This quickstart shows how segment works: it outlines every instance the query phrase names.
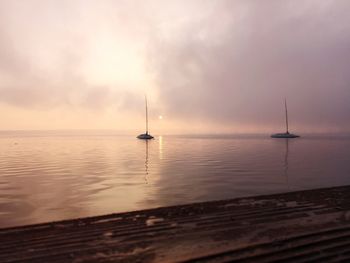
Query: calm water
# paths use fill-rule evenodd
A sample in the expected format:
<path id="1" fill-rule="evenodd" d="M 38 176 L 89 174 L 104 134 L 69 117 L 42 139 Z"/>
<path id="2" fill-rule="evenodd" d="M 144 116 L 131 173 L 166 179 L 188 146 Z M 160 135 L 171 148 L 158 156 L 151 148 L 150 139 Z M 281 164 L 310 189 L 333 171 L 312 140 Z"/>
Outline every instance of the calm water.
<path id="1" fill-rule="evenodd" d="M 121 136 L 110 134 L 92 134 L 41 132 L 0 132 L 0 227 L 28 224 L 57 220 L 163 206 L 254 195 L 350 184 L 350 137 L 320 136 L 316 138 L 306 137 L 292 140 L 278 139 L 271 139 L 267 136 L 157 136 L 155 140 L 147 142 L 138 140 L 133 136 Z"/>

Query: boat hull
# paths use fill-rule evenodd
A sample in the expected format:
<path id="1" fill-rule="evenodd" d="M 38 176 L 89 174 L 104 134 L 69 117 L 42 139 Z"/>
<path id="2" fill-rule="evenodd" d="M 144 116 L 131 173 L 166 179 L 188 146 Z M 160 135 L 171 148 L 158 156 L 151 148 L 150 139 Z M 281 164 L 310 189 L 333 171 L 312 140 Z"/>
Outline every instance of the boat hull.
<path id="1" fill-rule="evenodd" d="M 297 138 L 301 136 L 289 133 L 276 133 L 278 134 L 273 134 L 272 133 L 271 138 Z"/>
<path id="2" fill-rule="evenodd" d="M 138 139 L 147 140 L 154 139 L 154 137 L 149 134 L 141 134 L 137 136 Z"/>

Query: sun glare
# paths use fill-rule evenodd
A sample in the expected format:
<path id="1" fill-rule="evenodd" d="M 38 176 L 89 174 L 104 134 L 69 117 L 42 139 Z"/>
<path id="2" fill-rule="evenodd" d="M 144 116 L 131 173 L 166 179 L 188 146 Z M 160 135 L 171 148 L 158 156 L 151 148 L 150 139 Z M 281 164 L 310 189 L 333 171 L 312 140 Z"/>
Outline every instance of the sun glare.
<path id="1" fill-rule="evenodd" d="M 85 69 L 86 77 L 91 84 L 98 85 L 117 85 L 119 89 L 123 87 L 128 89 L 133 88 L 137 88 L 149 82 L 148 76 L 145 70 L 142 56 L 140 56 L 139 46 L 130 44 L 128 41 L 124 40 L 125 41 L 117 40 L 103 35 L 95 38 L 94 45 L 90 46 L 89 54 L 86 59 L 85 64 L 86 68 Z"/>

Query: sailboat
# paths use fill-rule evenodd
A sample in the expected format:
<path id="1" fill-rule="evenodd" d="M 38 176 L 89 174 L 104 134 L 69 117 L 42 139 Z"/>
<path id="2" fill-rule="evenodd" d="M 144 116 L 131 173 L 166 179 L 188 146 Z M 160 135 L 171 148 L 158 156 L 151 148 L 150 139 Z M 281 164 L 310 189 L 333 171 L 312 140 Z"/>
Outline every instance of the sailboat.
<path id="1" fill-rule="evenodd" d="M 138 135 L 137 138 L 140 139 L 147 140 L 155 138 L 149 134 L 148 131 L 148 109 L 147 102 L 147 98 L 145 95 L 146 114 L 146 133 Z"/>
<path id="2" fill-rule="evenodd" d="M 289 133 L 288 120 L 288 118 L 287 103 L 285 98 L 285 108 L 286 124 L 286 132 L 284 133 L 279 133 L 271 135 L 272 138 L 297 138 L 301 136 L 298 135 L 294 135 L 296 134 Z"/>

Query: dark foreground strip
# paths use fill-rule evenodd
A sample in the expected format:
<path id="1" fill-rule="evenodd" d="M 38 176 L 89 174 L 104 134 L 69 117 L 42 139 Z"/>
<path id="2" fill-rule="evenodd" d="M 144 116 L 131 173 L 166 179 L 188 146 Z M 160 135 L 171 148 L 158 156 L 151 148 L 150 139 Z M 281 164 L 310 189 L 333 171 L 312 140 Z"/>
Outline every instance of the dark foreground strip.
<path id="1" fill-rule="evenodd" d="M 77 263 L 98 262 L 350 262 L 350 186 L 304 191 L 282 194 L 202 203 L 154 209 L 86 218 L 19 227 L 0 229 L 0 262 L 73 262 Z"/>

